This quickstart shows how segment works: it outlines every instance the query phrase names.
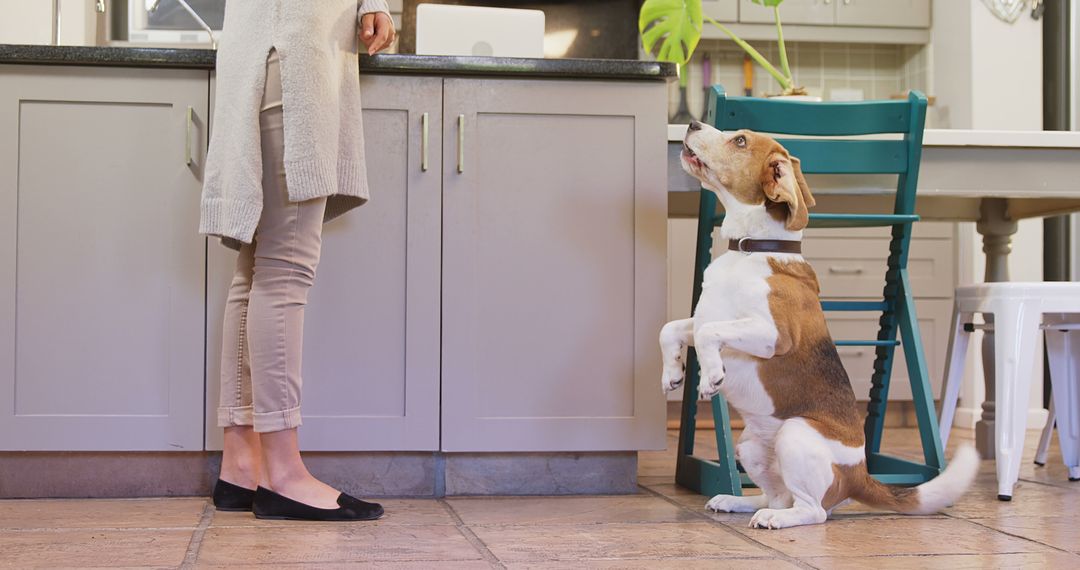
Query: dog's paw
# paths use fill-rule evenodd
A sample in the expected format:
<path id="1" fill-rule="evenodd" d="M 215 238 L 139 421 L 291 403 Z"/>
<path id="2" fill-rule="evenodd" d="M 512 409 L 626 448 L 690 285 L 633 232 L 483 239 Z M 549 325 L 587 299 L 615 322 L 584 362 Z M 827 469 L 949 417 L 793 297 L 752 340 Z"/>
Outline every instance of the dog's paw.
<path id="1" fill-rule="evenodd" d="M 757 511 L 752 518 L 749 524 L 749 528 L 770 529 L 779 529 L 824 522 L 825 518 L 824 512 L 816 513 L 796 508 L 778 509 L 765 508 Z"/>
<path id="2" fill-rule="evenodd" d="M 736 496 L 719 494 L 710 499 L 706 505 L 706 509 L 715 512 L 738 513 L 747 513 L 754 512 L 766 505 L 767 503 L 764 495 L 746 496 Z"/>
<path id="3" fill-rule="evenodd" d="M 714 368 L 712 367 L 706 368 L 702 366 L 699 388 L 699 393 L 702 399 L 710 399 L 720 392 L 720 388 L 725 376 L 725 371 L 722 365 Z"/>
<path id="4" fill-rule="evenodd" d="M 664 369 L 662 379 L 662 388 L 665 393 L 673 391 L 682 386 L 685 380 L 685 374 L 682 367 L 670 366 L 665 366 Z"/>
<path id="5" fill-rule="evenodd" d="M 776 529 L 785 528 L 784 519 L 783 514 L 786 510 L 764 508 L 756 511 L 749 524 L 749 528 L 770 529 Z"/>

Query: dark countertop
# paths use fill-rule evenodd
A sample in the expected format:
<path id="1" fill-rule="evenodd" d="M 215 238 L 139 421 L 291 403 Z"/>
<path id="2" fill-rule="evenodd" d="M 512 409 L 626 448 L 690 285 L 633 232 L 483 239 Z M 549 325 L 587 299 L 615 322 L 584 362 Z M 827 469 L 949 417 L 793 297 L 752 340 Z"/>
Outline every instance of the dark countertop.
<path id="1" fill-rule="evenodd" d="M 441 75 L 464 75 L 596 79 L 664 80 L 677 76 L 675 64 L 650 61 L 586 59 L 540 59 L 450 56 L 427 56 L 383 54 L 372 57 L 364 55 L 360 58 L 360 68 L 368 72 Z M 204 49 L 155 48 L 139 47 L 100 47 L 0 44 L 0 64 L 72 65 L 87 66 L 198 69 L 214 69 L 217 52 Z"/>

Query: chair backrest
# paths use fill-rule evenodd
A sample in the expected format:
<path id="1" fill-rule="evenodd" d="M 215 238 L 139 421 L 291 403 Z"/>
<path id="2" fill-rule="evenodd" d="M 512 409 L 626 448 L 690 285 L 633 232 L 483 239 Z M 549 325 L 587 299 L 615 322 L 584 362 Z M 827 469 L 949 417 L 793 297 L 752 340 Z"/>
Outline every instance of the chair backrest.
<path id="1" fill-rule="evenodd" d="M 898 174 L 896 214 L 913 214 L 915 192 L 921 155 L 927 100 L 921 92 L 911 91 L 907 99 L 857 102 L 814 102 L 746 97 L 728 97 L 722 86 L 714 86 L 710 92 L 707 122 L 722 130 L 746 129 L 778 135 L 796 135 L 816 138 L 777 138 L 792 154 L 800 159 L 804 174 Z M 834 138 L 861 135 L 898 135 L 886 140 L 880 138 L 840 139 Z"/>

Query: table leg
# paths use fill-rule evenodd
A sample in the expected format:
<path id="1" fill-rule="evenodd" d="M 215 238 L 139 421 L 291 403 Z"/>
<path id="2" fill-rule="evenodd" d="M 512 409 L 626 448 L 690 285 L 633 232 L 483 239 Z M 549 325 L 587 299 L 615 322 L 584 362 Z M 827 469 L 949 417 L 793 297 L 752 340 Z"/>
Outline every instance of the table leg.
<path id="1" fill-rule="evenodd" d="M 1009 281 L 1008 256 L 1011 251 L 1012 235 L 1017 232 L 1017 222 L 1008 218 L 1007 208 L 1008 202 L 1003 198 L 988 198 L 982 200 L 980 206 L 980 218 L 976 226 L 978 233 L 983 236 L 983 249 L 986 259 L 984 281 L 989 282 L 1002 282 Z M 976 446 L 983 459 L 993 459 L 995 455 L 994 425 L 995 413 L 995 364 L 994 332 L 985 331 L 982 343 L 982 355 L 985 389 L 985 397 L 982 407 L 982 416 L 976 425 Z M 993 323 L 993 315 L 983 315 L 987 323 Z"/>

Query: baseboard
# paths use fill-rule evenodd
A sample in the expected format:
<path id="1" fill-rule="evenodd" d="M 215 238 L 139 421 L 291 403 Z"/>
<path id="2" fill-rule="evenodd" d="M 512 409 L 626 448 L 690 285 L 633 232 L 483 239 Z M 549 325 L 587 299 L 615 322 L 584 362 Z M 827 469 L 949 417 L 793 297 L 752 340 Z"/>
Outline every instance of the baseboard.
<path id="1" fill-rule="evenodd" d="M 637 492 L 637 452 L 497 453 L 451 454 L 428 452 L 317 452 L 304 454 L 305 464 L 316 477 L 349 494 L 366 497 L 435 497 L 449 495 L 625 494 Z M 117 498 L 209 495 L 220 468 L 220 452 L 0 452 L 0 499 L 19 498 Z"/>

